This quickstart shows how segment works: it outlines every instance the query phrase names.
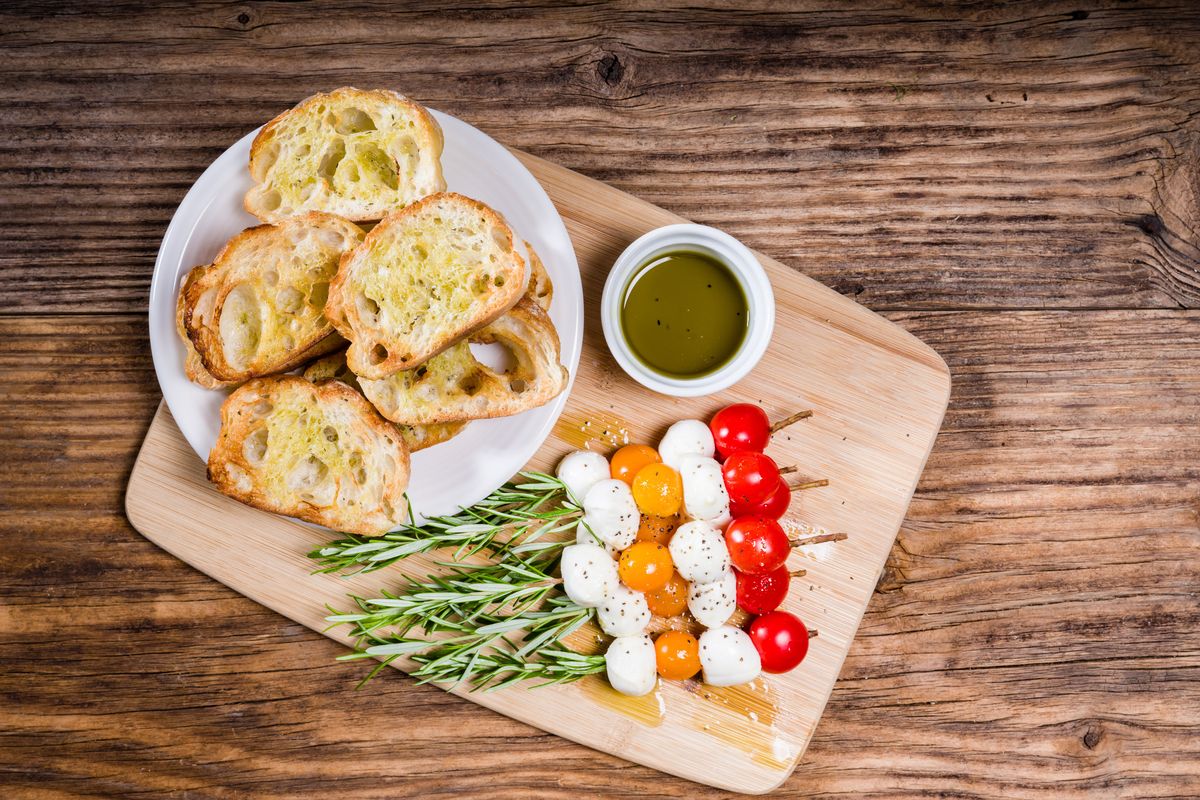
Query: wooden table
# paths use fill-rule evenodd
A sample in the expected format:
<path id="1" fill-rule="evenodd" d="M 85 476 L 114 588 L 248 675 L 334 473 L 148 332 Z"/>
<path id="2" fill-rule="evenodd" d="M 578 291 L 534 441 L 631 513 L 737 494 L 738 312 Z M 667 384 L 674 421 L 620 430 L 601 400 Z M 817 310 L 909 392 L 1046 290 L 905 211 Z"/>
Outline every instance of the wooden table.
<path id="1" fill-rule="evenodd" d="M 729 232 L 891 318 L 935 346 L 954 370 L 954 392 L 944 429 L 815 741 L 781 797 L 1193 797 L 1200 794 L 1200 13 L 1186 2 L 1137 9 L 1123 3 L 879 4 L 877 10 L 747 3 L 736 16 L 698 7 L 653 11 L 597 3 L 565 11 L 455 4 L 390 15 L 374 2 L 343 6 L 192 2 L 116 10 L 59 1 L 6 4 L 0 15 L 0 434 L 0 793 L 3 797 L 616 797 L 716 797 L 717 793 L 594 753 L 395 675 L 355 694 L 360 665 L 334 663 L 338 646 L 253 604 L 154 548 L 126 523 L 121 500 L 133 458 L 159 398 L 146 340 L 146 295 L 157 246 L 173 209 L 202 169 L 235 138 L 315 90 L 347 84 L 394 87 L 476 124 L 494 137 Z"/>

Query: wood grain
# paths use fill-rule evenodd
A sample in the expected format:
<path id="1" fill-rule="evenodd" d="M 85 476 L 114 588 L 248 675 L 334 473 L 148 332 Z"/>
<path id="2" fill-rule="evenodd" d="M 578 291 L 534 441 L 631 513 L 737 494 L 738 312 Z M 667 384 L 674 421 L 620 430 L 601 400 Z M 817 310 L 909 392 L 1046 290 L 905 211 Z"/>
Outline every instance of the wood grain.
<path id="1" fill-rule="evenodd" d="M 8 6 L 0 15 L 3 85 L 0 98 L 0 236 L 0 287 L 9 308 L 45 313 L 142 311 L 158 239 L 187 187 L 227 144 L 316 90 L 347 83 L 391 86 L 473 123 L 505 143 L 606 181 L 688 218 L 725 228 L 775 257 L 876 309 L 1200 306 L 1200 235 L 1194 223 L 1200 164 L 1200 17 L 1190 3 L 1053 2 L 872 5 L 834 9 L 819 3 L 744 3 L 738 15 L 692 4 L 647 11 L 632 2 L 571 7 L 535 2 L 513 8 L 422 5 L 400 16 L 383 4 L 236 4 L 219 2 L 73 6 L 57 0 Z"/>
<path id="2" fill-rule="evenodd" d="M 1196 312 L 975 312 L 890 315 L 946 355 L 957 379 L 944 428 L 882 581 L 807 757 L 779 795 L 802 797 L 1186 797 L 1195 793 L 1200 766 L 1200 618 L 1196 604 L 1200 510 L 1195 453 L 1200 444 L 1200 315 Z M 124 478 L 153 404 L 142 317 L 82 321 L 46 318 L 0 321 L 0 370 L 25 376 L 3 390 L 12 457 L 2 461 L 5 515 L 0 520 L 0 697 L 0 775 L 19 797 L 193 793 L 199 796 L 254 793 L 258 797 L 338 796 L 472 795 L 491 790 L 501 797 L 627 796 L 706 797 L 720 795 L 567 743 L 401 678 L 378 682 L 368 694 L 348 691 L 360 668 L 332 661 L 339 647 L 247 601 L 159 551 L 129 529 L 120 508 Z M 102 417 L 111 435 L 97 435 L 98 403 L 140 384 L 145 401 L 118 403 Z M 30 473 L 52 494 L 7 489 Z M 55 448 L 82 447 L 88 457 L 46 458 Z M 73 371 L 88 379 L 75 386 L 59 377 Z M 89 353 L 72 352 L 82 340 L 96 342 Z"/>
<path id="3" fill-rule="evenodd" d="M 1198 27 L 1194 4 L 1089 2 L 826 4 L 743 3 L 733 16 L 701 2 L 649 11 L 621 3 L 566 7 L 411 4 L 405 14 L 374 4 L 168 3 L 83 4 L 41 1 L 0 6 L 0 421 L 0 795 L 18 798 L 101 797 L 716 797 L 723 794 L 628 765 L 399 678 L 353 693 L 359 667 L 332 662 L 338 646 L 240 597 L 154 548 L 128 527 L 120 505 L 131 462 L 159 398 L 149 362 L 144 311 L 154 253 L 174 207 L 207 163 L 240 135 L 314 90 L 344 83 L 395 86 L 478 125 L 501 141 L 591 175 L 688 217 L 718 225 L 904 325 L 944 354 L 956 377 L 950 411 L 904 528 L 806 760 L 778 796 L 824 798 L 1193 798 L 1200 795 L 1200 626 L 1197 603 L 1200 322 L 1196 309 Z"/>

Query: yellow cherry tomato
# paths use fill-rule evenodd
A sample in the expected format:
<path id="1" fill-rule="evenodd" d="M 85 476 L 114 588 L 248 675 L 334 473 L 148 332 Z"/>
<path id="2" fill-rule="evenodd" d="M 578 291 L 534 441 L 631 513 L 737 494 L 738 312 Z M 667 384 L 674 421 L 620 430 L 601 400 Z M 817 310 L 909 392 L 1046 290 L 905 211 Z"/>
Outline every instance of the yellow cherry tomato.
<path id="1" fill-rule="evenodd" d="M 658 516 L 671 516 L 677 514 L 681 508 L 683 496 L 681 476 L 675 470 L 665 464 L 655 463 L 643 467 L 634 478 L 631 489 L 636 505 L 642 513 Z"/>
<path id="2" fill-rule="evenodd" d="M 687 608 L 688 582 L 676 571 L 670 577 L 666 583 L 658 589 L 646 592 L 645 596 L 649 609 L 653 615 L 663 618 L 671 618 L 679 615 Z"/>
<path id="3" fill-rule="evenodd" d="M 631 485 L 636 474 L 647 465 L 662 462 L 659 453 L 647 445 L 631 444 L 622 447 L 615 452 L 610 463 L 611 477 L 625 482 Z"/>
<path id="4" fill-rule="evenodd" d="M 701 665 L 699 654 L 698 640 L 690 634 L 677 630 L 670 630 L 662 633 L 655 641 L 656 667 L 659 675 L 666 679 L 675 680 L 682 680 L 692 677 L 700 671 Z"/>
<path id="5" fill-rule="evenodd" d="M 652 591 L 661 587 L 669 581 L 674 571 L 673 565 L 668 549 L 663 545 L 650 542 L 636 542 L 621 553 L 618 564 L 618 572 L 621 580 L 628 588 L 641 592 Z"/>
<path id="6" fill-rule="evenodd" d="M 637 541 L 648 541 L 664 545 L 668 544 L 680 522 L 678 515 L 664 517 L 642 514 L 636 536 Z"/>

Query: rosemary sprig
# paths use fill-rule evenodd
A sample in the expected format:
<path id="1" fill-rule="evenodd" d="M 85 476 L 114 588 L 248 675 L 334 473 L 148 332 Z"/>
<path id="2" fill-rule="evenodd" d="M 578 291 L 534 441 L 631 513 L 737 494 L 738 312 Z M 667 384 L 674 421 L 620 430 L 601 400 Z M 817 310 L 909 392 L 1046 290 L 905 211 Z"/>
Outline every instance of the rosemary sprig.
<path id="1" fill-rule="evenodd" d="M 354 638 L 369 637 L 382 628 L 398 628 L 405 632 L 417 624 L 431 633 L 446 626 L 437 623 L 443 618 L 452 617 L 467 623 L 505 611 L 511 615 L 518 615 L 547 598 L 560 582 L 545 565 L 558 562 L 554 559 L 548 562 L 510 561 L 479 565 L 465 565 L 446 575 L 429 577 L 424 581 L 409 581 L 400 593 L 382 592 L 379 598 L 352 597 L 359 608 L 359 613 L 335 614 L 326 619 L 334 625 L 351 624 Z"/>
<path id="2" fill-rule="evenodd" d="M 543 473 L 522 473 L 519 480 L 506 484 L 477 505 L 418 526 L 408 525 L 377 538 L 350 537 L 332 542 L 310 554 L 327 573 L 354 568 L 363 573 L 379 569 L 415 553 L 455 547 L 449 572 L 420 579 L 407 578 L 400 588 L 369 598 L 351 595 L 357 609 L 344 614 L 330 607 L 330 626 L 349 625 L 357 649 L 340 660 L 379 659 L 360 687 L 397 658 L 409 656 L 414 666 L 410 674 L 420 682 L 469 683 L 473 689 L 498 688 L 529 679 L 539 685 L 572 681 L 605 669 L 603 656 L 577 654 L 561 643 L 594 616 L 594 610 L 579 607 L 563 594 L 556 569 L 563 547 L 575 538 L 560 535 L 582 523 L 582 510 L 569 500 L 562 481 Z M 490 557 L 486 562 L 464 561 L 483 552 Z"/>
<path id="3" fill-rule="evenodd" d="M 543 548 L 529 555 L 506 550 L 496 562 L 459 564 L 448 574 L 432 575 L 423 580 L 409 579 L 398 592 L 383 591 L 377 598 L 352 597 L 359 610 L 349 613 L 334 612 L 326 618 L 332 626 L 351 625 L 351 636 L 357 641 L 356 652 L 340 657 L 344 660 L 372 657 L 381 661 L 363 680 L 360 687 L 398 657 L 411 656 L 416 667 L 410 674 L 421 682 L 469 682 L 474 689 L 512 684 L 530 678 L 538 681 L 537 685 L 573 681 L 603 669 L 603 657 L 573 655 L 560 643 L 593 617 L 595 611 L 579 607 L 562 594 L 561 581 L 555 573 L 560 551 Z M 418 627 L 424 636 L 409 635 Z"/>
<path id="4" fill-rule="evenodd" d="M 457 684 L 468 681 L 474 690 L 486 687 L 490 690 L 531 679 L 539 680 L 541 685 L 574 681 L 605 669 L 603 656 L 580 654 L 557 645 L 593 617 L 593 610 L 579 607 L 563 596 L 549 599 L 545 608 L 512 614 L 488 615 L 466 622 L 433 616 L 435 629 L 455 634 L 437 641 L 403 635 L 379 636 L 373 632 L 365 635 L 366 646 L 339 658 L 345 660 L 372 657 L 382 660 L 363 681 L 363 684 L 394 660 L 408 654 L 417 666 L 410 674 L 422 683 L 433 682 Z M 522 642 L 512 638 L 523 633 Z"/>
<path id="5" fill-rule="evenodd" d="M 348 536 L 321 546 L 307 554 L 322 566 L 316 573 L 342 572 L 357 567 L 351 574 L 375 571 L 413 554 L 454 547 L 454 561 L 461 561 L 482 551 L 497 555 L 507 552 L 525 554 L 561 548 L 563 541 L 546 541 L 546 535 L 572 530 L 581 520 L 583 510 L 568 500 L 565 485 L 554 476 L 537 472 L 524 472 L 519 475 L 525 480 L 506 483 L 482 501 L 453 515 L 432 518 L 420 526 L 407 524 L 392 532 L 376 537 Z"/>

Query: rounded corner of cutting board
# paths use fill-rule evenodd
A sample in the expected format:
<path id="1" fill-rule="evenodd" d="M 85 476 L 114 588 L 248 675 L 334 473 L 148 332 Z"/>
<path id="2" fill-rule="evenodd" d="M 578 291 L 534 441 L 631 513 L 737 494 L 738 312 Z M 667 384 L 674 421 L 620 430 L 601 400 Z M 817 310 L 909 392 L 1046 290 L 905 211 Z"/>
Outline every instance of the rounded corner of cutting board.
<path id="1" fill-rule="evenodd" d="M 913 342 L 913 346 L 923 354 L 923 361 L 929 365 L 938 380 L 943 408 L 948 406 L 952 390 L 953 378 L 952 372 L 944 357 L 931 346 L 912 333 L 897 325 Z M 889 321 L 893 325 L 897 324 Z"/>
<path id="2" fill-rule="evenodd" d="M 145 531 L 152 527 L 153 521 L 144 514 L 145 509 L 143 504 L 149 487 L 143 487 L 142 481 L 148 469 L 148 454 L 152 453 L 158 440 L 156 435 L 160 428 L 160 421 L 166 411 L 165 403 L 161 399 L 148 427 L 145 437 L 136 457 L 127 482 L 123 505 L 126 517 L 134 529 L 149 539 Z"/>
<path id="3" fill-rule="evenodd" d="M 953 374 L 945 358 L 931 346 L 912 333 L 888 319 L 889 324 L 895 325 L 912 343 L 912 347 L 921 353 L 921 361 L 930 368 L 932 380 L 936 383 L 935 389 L 937 398 L 938 418 L 939 422 L 937 426 L 940 430 L 942 420 L 949 405 L 953 386 Z"/>

